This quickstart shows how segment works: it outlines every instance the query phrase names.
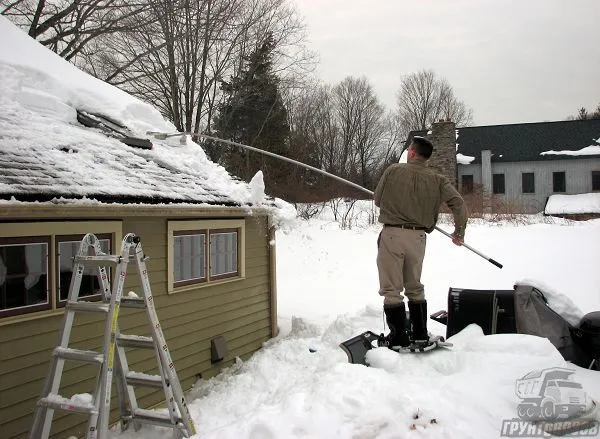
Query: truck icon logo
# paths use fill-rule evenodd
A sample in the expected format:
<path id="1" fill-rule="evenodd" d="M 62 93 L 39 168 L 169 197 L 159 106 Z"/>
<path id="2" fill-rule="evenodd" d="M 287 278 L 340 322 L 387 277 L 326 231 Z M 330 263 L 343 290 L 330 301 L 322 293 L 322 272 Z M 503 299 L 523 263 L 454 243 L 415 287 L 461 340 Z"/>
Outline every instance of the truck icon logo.
<path id="1" fill-rule="evenodd" d="M 597 411 L 596 404 L 586 393 L 581 384 L 570 379 L 576 370 L 557 367 L 534 371 L 515 381 L 515 392 L 520 401 L 517 406 L 517 418 L 503 420 L 501 436 L 510 437 L 544 437 L 551 433 L 573 437 L 597 436 L 600 430 L 600 423 L 595 415 L 589 416 Z"/>
<path id="2" fill-rule="evenodd" d="M 541 420 L 552 421 L 560 419 L 571 419 L 586 412 L 589 403 L 587 395 L 581 384 L 568 379 L 575 371 L 570 369 L 560 368 L 550 368 L 538 371 L 534 371 L 516 381 L 515 391 L 521 402 L 517 408 L 518 417 L 526 421 L 534 421 Z"/>

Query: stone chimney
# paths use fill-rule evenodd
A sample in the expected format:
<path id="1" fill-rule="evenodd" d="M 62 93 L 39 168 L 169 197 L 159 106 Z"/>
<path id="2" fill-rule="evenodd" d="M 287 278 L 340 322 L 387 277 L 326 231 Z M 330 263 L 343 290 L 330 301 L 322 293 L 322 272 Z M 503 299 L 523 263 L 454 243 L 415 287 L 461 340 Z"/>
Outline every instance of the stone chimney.
<path id="1" fill-rule="evenodd" d="M 456 149 L 456 130 L 455 123 L 448 120 L 441 120 L 433 124 L 430 133 L 426 137 L 433 143 L 434 149 L 433 153 L 429 161 L 429 167 L 444 175 L 457 187 L 457 172 Z"/>

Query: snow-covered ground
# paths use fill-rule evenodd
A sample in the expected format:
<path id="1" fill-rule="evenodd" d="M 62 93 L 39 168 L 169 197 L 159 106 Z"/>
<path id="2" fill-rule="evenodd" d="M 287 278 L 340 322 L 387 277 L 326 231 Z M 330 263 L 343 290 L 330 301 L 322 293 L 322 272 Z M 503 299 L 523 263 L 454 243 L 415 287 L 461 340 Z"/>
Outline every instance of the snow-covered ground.
<path id="1" fill-rule="evenodd" d="M 451 339 L 455 344 L 454 348 L 417 355 L 398 355 L 384 348 L 369 351 L 372 367 L 349 364 L 338 344 L 363 330 L 384 331 L 381 302 L 377 293 L 376 248 L 378 225 L 356 225 L 343 231 L 326 211 L 319 219 L 293 221 L 277 233 L 278 302 L 281 333 L 248 361 L 239 363 L 213 379 L 198 382 L 190 394 L 189 404 L 201 438 L 492 438 L 501 436 L 502 420 L 517 418 L 516 406 L 520 401 L 515 392 L 515 381 L 533 370 L 564 365 L 577 371 L 572 379 L 582 384 L 587 394 L 600 401 L 600 374 L 565 363 L 559 353 L 546 339 L 517 334 L 484 336 L 480 328 L 472 325 Z M 472 223 L 467 231 L 466 243 L 505 265 L 501 270 L 466 249 L 457 247 L 438 231 L 429 235 L 423 276 L 431 311 L 446 309 L 448 287 L 510 289 L 515 282 L 526 280 L 545 286 L 566 312 L 583 313 L 600 310 L 600 279 L 598 246 L 600 242 L 600 220 L 577 223 L 558 220 L 552 224 L 542 218 L 529 217 L 528 225 Z M 164 430 L 145 427 L 138 432 L 111 432 L 112 439 L 163 439 Z M 430 330 L 445 335 L 445 327 L 430 320 Z"/>

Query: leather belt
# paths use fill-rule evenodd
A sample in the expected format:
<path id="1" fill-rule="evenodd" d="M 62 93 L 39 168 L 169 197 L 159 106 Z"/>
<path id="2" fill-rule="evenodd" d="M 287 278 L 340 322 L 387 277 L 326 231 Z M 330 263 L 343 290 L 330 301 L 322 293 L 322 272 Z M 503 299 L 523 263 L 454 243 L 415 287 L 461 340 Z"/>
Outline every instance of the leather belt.
<path id="1" fill-rule="evenodd" d="M 426 231 L 427 229 L 426 227 L 418 226 L 404 225 L 400 224 L 398 225 L 388 224 L 384 224 L 384 226 L 388 227 L 392 227 L 397 228 L 414 230 L 421 231 Z"/>

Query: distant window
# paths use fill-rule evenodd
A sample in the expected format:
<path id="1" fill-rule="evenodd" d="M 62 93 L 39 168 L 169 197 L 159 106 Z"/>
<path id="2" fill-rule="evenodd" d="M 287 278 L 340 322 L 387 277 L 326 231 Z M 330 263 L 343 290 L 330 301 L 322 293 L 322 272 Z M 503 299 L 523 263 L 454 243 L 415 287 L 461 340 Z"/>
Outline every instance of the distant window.
<path id="1" fill-rule="evenodd" d="M 534 173 L 522 173 L 522 193 L 535 193 L 535 180 Z"/>
<path id="2" fill-rule="evenodd" d="M 49 292 L 48 250 L 50 241 L 49 237 L 26 237 L 21 238 L 0 238 L 0 317 L 27 313 L 51 308 Z"/>
<path id="3" fill-rule="evenodd" d="M 463 193 L 472 193 L 473 191 L 473 183 L 474 183 L 472 174 L 468 175 L 462 175 L 462 189 Z"/>
<path id="4" fill-rule="evenodd" d="M 505 175 L 503 174 L 493 174 L 493 180 L 492 184 L 493 188 L 493 193 L 496 194 L 504 194 L 505 192 Z"/>
<path id="5" fill-rule="evenodd" d="M 57 256 L 57 292 L 59 305 L 63 305 L 68 296 L 71 280 L 73 273 L 73 259 L 79 250 L 80 245 L 84 235 L 72 235 L 70 236 L 56 236 Z M 83 274 L 79 292 L 79 297 L 86 297 L 92 299 L 100 300 L 102 292 L 97 276 L 98 268 L 85 268 Z M 95 234 L 99 241 L 102 252 L 109 254 L 112 252 L 111 235 Z M 88 255 L 92 255 L 92 249 L 88 248 Z"/>
<path id="6" fill-rule="evenodd" d="M 173 279 L 176 287 L 195 283 L 205 282 L 207 280 L 206 271 L 206 230 L 200 230 L 196 231 L 180 231 L 174 232 L 173 241 Z"/>
<path id="7" fill-rule="evenodd" d="M 600 171 L 592 171 L 592 190 L 595 191 L 599 191 L 600 189 Z"/>
<path id="8" fill-rule="evenodd" d="M 565 172 L 553 172 L 553 192 L 566 192 L 566 179 Z"/>

